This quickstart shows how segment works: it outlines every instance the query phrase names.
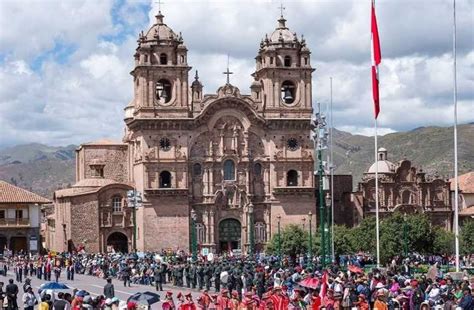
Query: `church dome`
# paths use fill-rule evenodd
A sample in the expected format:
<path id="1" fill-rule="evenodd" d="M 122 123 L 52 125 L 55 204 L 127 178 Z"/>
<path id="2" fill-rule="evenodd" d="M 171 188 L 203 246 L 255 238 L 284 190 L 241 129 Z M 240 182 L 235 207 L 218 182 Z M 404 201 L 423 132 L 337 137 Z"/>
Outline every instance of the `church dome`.
<path id="1" fill-rule="evenodd" d="M 378 167 L 378 173 L 394 173 L 396 169 L 396 165 L 391 162 L 387 160 L 388 150 L 382 147 L 380 148 L 379 148 L 377 153 L 378 157 L 378 161 L 376 163 L 372 164 L 367 173 L 371 174 L 375 174 L 375 173 Z"/>
<path id="2" fill-rule="evenodd" d="M 394 173 L 396 168 L 394 164 L 391 162 L 387 160 L 380 160 L 376 163 L 372 164 L 367 173 L 371 174 L 375 174 L 378 165 L 378 173 Z"/>
<path id="3" fill-rule="evenodd" d="M 270 36 L 269 38 L 271 42 L 276 43 L 283 41 L 284 42 L 292 42 L 296 40 L 297 40 L 296 34 L 291 32 L 285 25 L 286 21 L 287 20 L 282 17 L 278 20 L 278 26 Z"/>
<path id="4" fill-rule="evenodd" d="M 179 41 L 179 35 L 178 35 L 169 27 L 163 22 L 164 15 L 160 12 L 154 17 L 156 17 L 156 21 L 154 25 L 149 29 L 145 36 L 146 40 L 149 41 L 157 40 L 164 41 L 162 40 L 175 41 Z"/>

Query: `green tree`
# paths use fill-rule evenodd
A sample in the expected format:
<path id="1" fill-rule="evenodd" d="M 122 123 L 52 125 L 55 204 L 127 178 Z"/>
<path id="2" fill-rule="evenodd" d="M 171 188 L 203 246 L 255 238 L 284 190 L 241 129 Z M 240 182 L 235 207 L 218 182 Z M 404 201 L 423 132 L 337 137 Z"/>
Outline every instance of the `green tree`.
<path id="1" fill-rule="evenodd" d="M 353 245 L 355 251 L 358 252 L 360 251 L 375 254 L 376 240 L 376 230 L 375 232 L 376 224 L 375 217 L 367 217 L 362 220 L 359 226 L 356 227 L 351 230 L 352 233 Z"/>
<path id="2" fill-rule="evenodd" d="M 440 227 L 437 227 L 433 229 L 434 233 L 433 248 L 433 252 L 437 254 L 450 254 L 454 253 L 454 243 L 455 239 L 453 233 L 449 232 L 444 229 Z"/>
<path id="3" fill-rule="evenodd" d="M 343 225 L 334 225 L 334 243 L 335 255 L 351 254 L 355 254 L 356 250 L 354 245 L 355 241 L 353 237 L 353 230 Z"/>
<path id="4" fill-rule="evenodd" d="M 308 249 L 309 235 L 307 231 L 303 231 L 301 227 L 297 225 L 292 224 L 285 227 L 281 232 L 281 251 L 283 255 L 295 256 L 300 254 L 304 254 L 308 253 Z M 278 234 L 274 234 L 267 246 L 266 251 L 270 253 L 277 254 L 278 252 Z M 317 250 L 314 246 L 316 243 L 315 236 L 313 236 L 313 253 Z"/>
<path id="5" fill-rule="evenodd" d="M 461 227 L 460 228 L 460 249 L 461 253 L 466 254 L 470 254 L 474 253 L 474 220 L 470 218 L 465 220 L 464 220 Z"/>

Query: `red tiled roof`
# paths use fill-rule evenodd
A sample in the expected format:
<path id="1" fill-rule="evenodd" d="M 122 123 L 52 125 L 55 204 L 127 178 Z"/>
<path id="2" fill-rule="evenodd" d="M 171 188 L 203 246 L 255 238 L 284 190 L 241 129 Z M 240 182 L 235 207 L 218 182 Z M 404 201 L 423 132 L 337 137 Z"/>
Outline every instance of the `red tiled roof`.
<path id="1" fill-rule="evenodd" d="M 460 190 L 465 193 L 474 193 L 474 171 L 472 171 L 465 174 L 461 175 L 458 176 L 458 182 L 459 190 Z M 454 186 L 454 178 L 450 179 L 451 186 L 451 190 L 454 191 L 455 187 Z"/>
<path id="2" fill-rule="evenodd" d="M 474 216 L 474 206 L 470 206 L 470 207 L 463 209 L 459 212 L 459 215 L 462 216 Z"/>
<path id="3" fill-rule="evenodd" d="M 33 203 L 46 204 L 52 202 L 47 199 L 34 193 L 33 193 L 4 181 L 0 180 L 0 203 Z"/>

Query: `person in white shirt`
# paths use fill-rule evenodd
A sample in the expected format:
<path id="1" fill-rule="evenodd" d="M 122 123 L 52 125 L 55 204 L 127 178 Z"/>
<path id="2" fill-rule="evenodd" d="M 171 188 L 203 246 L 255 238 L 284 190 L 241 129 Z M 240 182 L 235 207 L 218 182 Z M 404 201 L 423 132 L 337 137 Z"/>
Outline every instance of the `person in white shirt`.
<path id="1" fill-rule="evenodd" d="M 37 304 L 37 299 L 33 292 L 32 287 L 28 285 L 28 286 L 25 287 L 26 292 L 23 295 L 22 300 L 24 307 L 25 310 L 33 310 L 35 305 Z"/>

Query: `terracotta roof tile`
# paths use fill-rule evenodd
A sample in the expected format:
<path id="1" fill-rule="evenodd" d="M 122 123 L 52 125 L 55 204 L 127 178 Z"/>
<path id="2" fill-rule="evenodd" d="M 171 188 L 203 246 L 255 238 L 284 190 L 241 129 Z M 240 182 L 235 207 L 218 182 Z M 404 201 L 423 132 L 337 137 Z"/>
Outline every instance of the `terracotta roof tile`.
<path id="1" fill-rule="evenodd" d="M 462 192 L 467 193 L 474 193 L 474 171 L 472 171 L 465 174 L 461 175 L 458 176 L 458 182 L 459 188 Z M 451 190 L 454 191 L 454 178 L 452 178 L 451 180 L 450 178 L 451 186 Z"/>
<path id="2" fill-rule="evenodd" d="M 43 204 L 52 203 L 48 199 L 26 190 L 19 187 L 13 185 L 7 182 L 0 180 L 0 203 L 36 203 Z"/>

